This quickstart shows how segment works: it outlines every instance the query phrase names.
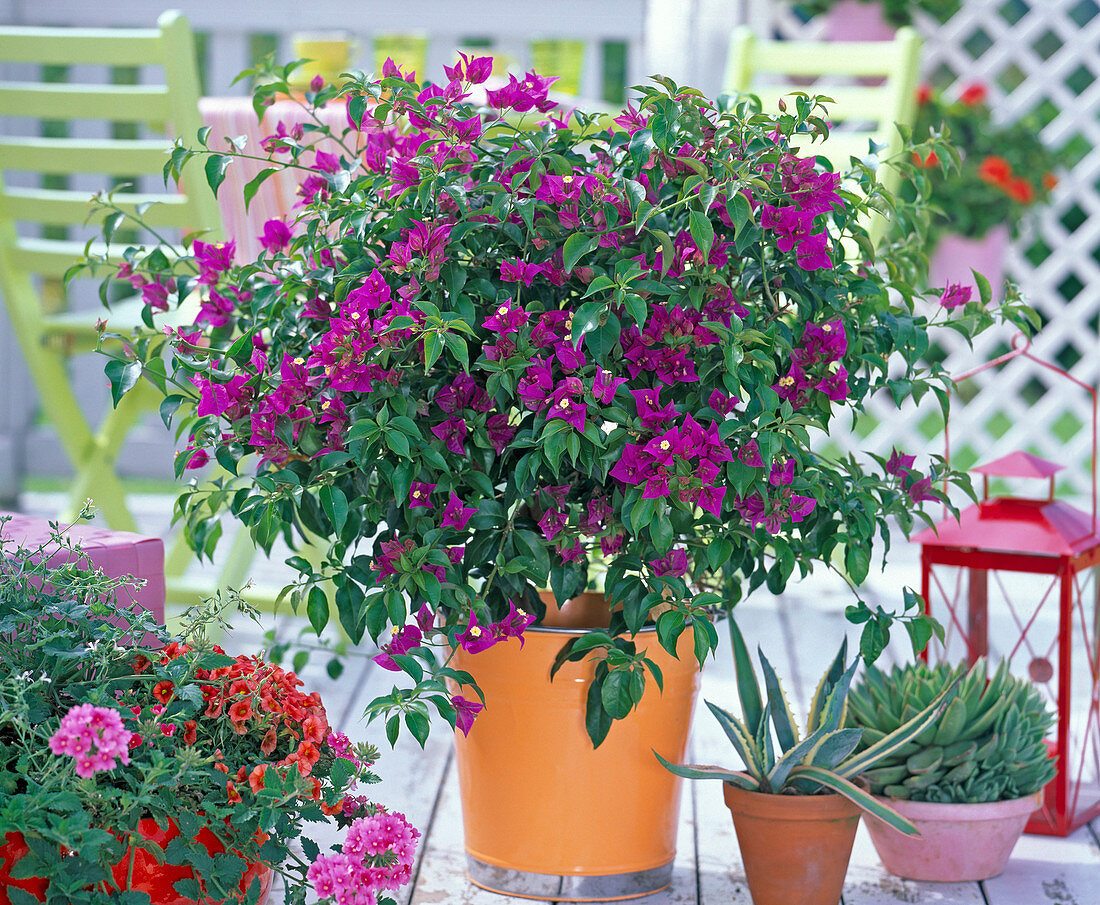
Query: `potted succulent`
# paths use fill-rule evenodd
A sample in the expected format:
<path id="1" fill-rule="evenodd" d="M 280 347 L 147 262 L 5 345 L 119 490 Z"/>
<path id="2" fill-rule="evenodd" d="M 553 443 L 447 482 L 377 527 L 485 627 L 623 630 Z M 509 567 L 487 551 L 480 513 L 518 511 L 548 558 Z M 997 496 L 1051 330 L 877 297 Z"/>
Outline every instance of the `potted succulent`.
<path id="1" fill-rule="evenodd" d="M 162 905 L 202 901 L 264 902 L 276 871 L 288 887 L 313 885 L 322 897 L 329 862 L 301 830 L 334 814 L 355 834 L 380 819 L 377 807 L 351 794 L 357 781 L 375 781 L 369 768 L 377 753 L 331 730 L 319 695 L 302 693 L 298 677 L 254 656 L 230 657 L 205 640 L 205 629 L 219 613 L 215 604 L 196 614 L 183 638 L 173 639 L 145 613 L 129 617 L 113 604 L 120 582 L 92 569 L 86 559 L 51 568 L 42 547 L 28 550 L 0 538 L 0 903 L 95 903 L 141 901 Z M 371 868 L 380 876 L 371 889 L 395 889 L 406 880 L 416 831 L 409 828 L 392 847 L 405 869 L 403 880 L 392 857 L 360 859 L 360 874 Z M 59 532 L 50 541 L 71 550 L 68 540 Z M 347 856 L 344 875 L 355 870 Z"/>
<path id="2" fill-rule="evenodd" d="M 838 41 L 867 40 L 892 40 L 895 28 L 912 24 L 914 12 L 919 11 L 929 15 L 941 22 L 945 22 L 959 10 L 961 0 L 799 0 L 795 7 L 807 16 L 825 15 L 826 19 L 825 35 L 830 40 Z"/>
<path id="3" fill-rule="evenodd" d="M 243 193 L 246 204 L 264 178 L 286 166 L 303 174 L 302 203 L 291 221 L 269 221 L 260 258 L 235 267 L 230 244 L 193 240 L 182 257 L 156 242 L 115 253 L 111 274 L 145 294 L 150 317 L 198 296 L 196 326 L 129 337 L 107 369 L 117 398 L 144 378 L 165 394 L 162 410 L 187 439 L 178 472 L 216 460 L 222 471 L 213 482 L 186 485 L 177 504 L 195 549 L 210 553 L 226 511 L 243 521 L 261 547 L 309 535 L 329 547 L 318 564 L 293 556 L 301 576 L 286 592 L 318 630 L 337 619 L 354 641 L 369 636 L 382 646 L 379 662 L 408 680 L 370 705 L 393 739 L 404 726 L 423 742 L 433 709 L 457 727 L 463 777 L 467 745 L 491 746 L 488 711 L 532 713 L 534 745 L 577 735 L 590 752 L 664 697 L 645 693 L 683 667 L 687 696 L 671 706 L 689 714 L 694 671 L 718 642 L 710 615 L 763 583 L 778 593 L 792 576 L 839 561 L 855 585 L 868 573 L 872 538 L 887 531 L 889 514 L 908 527 L 922 501 L 941 498 L 940 480 L 960 480 L 937 460 L 927 472 L 823 455 L 817 448 L 834 418 L 845 417 L 878 389 L 901 399 L 945 390 L 947 375 L 920 362 L 930 332 L 945 321 L 971 335 L 1003 317 L 1022 322 L 1022 307 L 944 306 L 915 292 L 921 243 L 907 241 L 875 253 L 862 226 L 868 205 L 894 205 L 865 165 L 843 178 L 817 169 L 808 144 L 826 129 L 827 112 L 804 97 L 772 117 L 748 101 L 714 103 L 661 77 L 607 128 L 547 100 L 549 81 L 531 73 L 484 92 L 491 60 L 463 56 L 440 85 L 418 85 L 390 64 L 379 81 L 357 75 L 306 94 L 308 108 L 343 102 L 349 126 L 277 130 L 264 144 L 268 164 Z M 648 758 L 649 741 L 606 759 L 605 792 L 659 786 L 649 811 L 675 815 L 678 785 Z M 469 815 L 496 802 L 498 790 L 531 788 L 513 728 L 504 727 L 502 764 L 520 772 L 513 783 L 485 771 L 494 794 L 468 795 L 467 826 L 494 826 L 504 818 Z M 241 151 L 179 145 L 167 165 L 171 176 L 197 158 L 215 191 Z M 599 557 L 606 597 L 592 621 L 564 633 L 556 611 L 588 589 Z M 535 706 L 509 655 L 521 647 L 534 681 L 544 685 L 552 669 L 578 670 L 577 682 L 554 682 L 565 702 Z M 565 801 L 554 825 L 559 837 L 597 839 L 562 822 L 617 809 L 606 797 Z M 869 657 L 882 647 L 893 614 L 855 603 Z M 256 105 L 289 89 L 285 67 L 261 72 Z M 109 238 L 131 215 L 107 195 L 99 200 Z M 930 624 L 915 605 L 898 614 L 912 632 L 927 638 Z M 539 833 L 512 831 L 536 857 L 547 848 Z M 670 869 L 672 844 L 665 836 L 654 845 L 662 869 Z M 663 755 L 683 757 L 686 719 Z M 894 216 L 920 230 L 914 206 L 898 205 Z M 629 763 L 649 779 L 622 780 Z M 907 156 L 895 164 L 925 180 Z M 538 801 L 510 813 L 542 813 Z"/>
<path id="4" fill-rule="evenodd" d="M 940 721 L 864 774 L 872 793 L 914 823 L 922 831 L 920 840 L 902 839 L 874 820 L 867 821 L 871 836 L 887 870 L 910 879 L 953 881 L 988 879 L 1001 873 L 1031 814 L 1042 805 L 1042 789 L 1055 773 L 1055 765 L 1044 739 L 1054 720 L 1038 690 L 1030 682 L 1011 676 L 1004 660 L 989 678 L 984 657 L 970 668 L 916 663 L 893 668 L 888 674 L 872 666 L 851 692 L 848 725 L 864 729 L 864 747 L 887 735 L 946 688 L 957 684 L 957 692 Z"/>
<path id="5" fill-rule="evenodd" d="M 762 651 L 757 651 L 765 682 L 763 695 L 747 648 L 734 619 L 729 624 L 741 712 L 741 719 L 713 703 L 706 702 L 744 764 L 744 770 L 694 765 L 680 766 L 656 755 L 667 769 L 684 778 L 723 780 L 726 804 L 731 810 L 753 905 L 836 905 L 840 897 L 861 811 L 873 815 L 886 833 L 909 839 L 918 831 L 906 818 L 869 793 L 862 777 L 884 760 L 889 760 L 934 726 L 952 698 L 955 686 L 949 682 L 938 688 L 935 696 L 906 711 L 905 719 L 866 743 L 862 729 L 846 725 L 850 686 L 859 658 L 846 667 L 846 640 L 815 690 L 803 734 L 799 729 L 777 675 Z"/>
<path id="6" fill-rule="evenodd" d="M 1033 115 L 1008 124 L 995 123 L 987 87 L 980 82 L 966 85 L 955 100 L 950 100 L 926 84 L 917 89 L 918 106 L 914 134 L 918 139 L 931 133 L 947 137 L 953 149 L 948 157 L 934 152 L 918 156 L 915 161 L 929 170 L 931 201 L 938 210 L 929 235 L 931 249 L 928 283 L 933 286 L 971 282 L 969 275 L 972 269 L 986 276 L 999 297 L 1004 271 L 1004 258 L 1009 240 L 1017 236 L 1022 224 L 1048 199 L 1057 182 L 1056 171 L 1062 163 L 1062 156 L 1046 147 L 1040 139 L 1041 125 Z"/>

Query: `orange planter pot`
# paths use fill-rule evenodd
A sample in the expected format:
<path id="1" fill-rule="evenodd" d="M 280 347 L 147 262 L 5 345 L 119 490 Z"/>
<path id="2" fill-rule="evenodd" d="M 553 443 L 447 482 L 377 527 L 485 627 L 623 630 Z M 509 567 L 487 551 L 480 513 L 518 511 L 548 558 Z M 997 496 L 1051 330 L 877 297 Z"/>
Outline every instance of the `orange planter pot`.
<path id="1" fill-rule="evenodd" d="M 753 905 L 838 905 L 861 812 L 857 806 L 841 795 L 796 796 L 758 793 L 723 784 L 725 801 L 732 814 Z"/>
<path id="2" fill-rule="evenodd" d="M 455 665 L 474 674 L 487 699 L 467 738 L 455 736 L 470 879 L 478 886 L 505 894 L 561 901 L 601 901 L 641 896 L 669 885 L 674 860 L 682 781 L 661 767 L 652 750 L 677 763 L 683 760 L 699 685 L 699 667 L 693 656 L 690 631 L 681 637 L 678 661 L 663 650 L 650 630 L 635 640 L 660 667 L 664 680 L 663 695 L 649 675 L 642 703 L 626 720 L 616 721 L 604 743 L 594 751 L 584 725 L 586 694 L 595 670 L 594 662 L 566 663 L 551 683 L 549 674 L 555 655 L 576 632 L 565 629 L 529 628 L 523 648 L 512 638 L 474 656 L 460 650 Z"/>

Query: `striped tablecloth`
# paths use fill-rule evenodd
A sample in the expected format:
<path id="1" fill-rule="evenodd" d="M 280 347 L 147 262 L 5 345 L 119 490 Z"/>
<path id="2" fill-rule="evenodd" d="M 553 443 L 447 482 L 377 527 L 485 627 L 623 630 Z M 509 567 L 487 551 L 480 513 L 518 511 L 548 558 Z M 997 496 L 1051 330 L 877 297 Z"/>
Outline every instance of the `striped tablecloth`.
<path id="1" fill-rule="evenodd" d="M 269 165 L 266 161 L 237 158 L 229 167 L 218 193 L 218 201 L 227 238 L 237 241 L 237 262 L 253 261 L 262 249 L 259 239 L 266 221 L 273 218 L 293 219 L 296 204 L 300 199 L 296 190 L 309 173 L 302 170 L 286 170 L 273 174 L 263 183 L 246 212 L 243 197 L 244 186 Z M 279 101 L 267 110 L 259 123 L 249 97 L 208 97 L 200 100 L 200 111 L 205 125 L 211 128 L 207 146 L 214 150 L 229 149 L 226 139 L 245 137 L 244 153 L 268 157 L 261 144 L 262 139 L 275 133 L 279 122 L 283 122 L 288 132 L 294 125 L 311 121 L 310 113 L 293 100 Z M 342 104 L 331 104 L 322 113 L 325 122 L 335 130 L 342 129 L 347 120 Z M 312 154 L 305 154 L 302 163 L 313 164 Z M 276 155 L 276 159 L 285 159 L 285 155 Z"/>

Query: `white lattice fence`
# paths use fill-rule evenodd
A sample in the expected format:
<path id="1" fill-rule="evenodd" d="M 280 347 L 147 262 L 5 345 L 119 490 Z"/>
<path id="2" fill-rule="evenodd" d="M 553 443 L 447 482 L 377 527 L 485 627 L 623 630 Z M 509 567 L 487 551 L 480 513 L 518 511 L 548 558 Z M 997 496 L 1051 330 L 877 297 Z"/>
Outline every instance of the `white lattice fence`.
<path id="1" fill-rule="evenodd" d="M 1032 349 L 1037 356 L 1060 365 L 1089 386 L 1100 384 L 1100 33 L 1100 7 L 1095 0 L 964 0 L 961 10 L 945 24 L 920 15 L 915 24 L 924 36 L 923 77 L 950 94 L 977 80 L 988 86 L 996 119 L 1009 122 L 1034 111 L 1045 125 L 1040 136 L 1052 148 L 1068 148 L 1075 165 L 1063 175 L 1051 201 L 1009 250 L 1006 270 L 1046 322 Z M 966 389 L 967 405 L 956 405 L 952 414 L 952 442 L 961 466 L 1023 448 L 1067 465 L 1066 488 L 1083 494 L 1087 489 L 1092 441 L 1089 403 L 1086 392 L 1025 361 L 1013 361 L 998 371 L 979 374 Z M 893 446 L 912 452 L 942 452 L 937 407 L 931 402 L 900 414 L 887 399 L 878 399 L 871 405 L 872 418 L 860 423 L 852 434 L 834 437 L 843 447 L 870 449 L 887 455 Z M 823 23 L 803 20 L 789 4 L 750 0 L 750 21 L 758 28 L 784 36 L 817 37 Z M 955 375 L 1005 350 L 1011 334 L 1001 331 L 980 337 L 972 351 L 962 340 L 947 345 L 946 367 Z"/>

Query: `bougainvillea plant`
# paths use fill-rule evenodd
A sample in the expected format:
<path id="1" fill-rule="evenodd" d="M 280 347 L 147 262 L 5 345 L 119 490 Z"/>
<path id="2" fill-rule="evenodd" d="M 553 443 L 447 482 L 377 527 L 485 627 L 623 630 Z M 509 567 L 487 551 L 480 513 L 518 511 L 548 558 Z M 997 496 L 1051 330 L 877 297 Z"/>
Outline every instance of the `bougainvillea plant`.
<path id="1" fill-rule="evenodd" d="M 202 305 L 194 328 L 147 334 L 107 368 L 118 394 L 144 376 L 160 388 L 187 444 L 177 471 L 215 459 L 228 474 L 185 489 L 178 503 L 196 550 L 208 550 L 224 510 L 241 519 L 261 546 L 305 532 L 326 542 L 329 554 L 318 568 L 295 556 L 301 578 L 288 593 L 319 630 L 335 617 L 355 641 L 367 634 L 382 645 L 381 663 L 413 680 L 372 704 L 393 738 L 401 720 L 423 740 L 432 706 L 466 732 L 482 705 L 473 692 L 454 696 L 447 650 L 479 651 L 516 635 L 545 614 L 536 590 L 549 587 L 560 602 L 585 589 L 598 565 L 613 612 L 611 626 L 566 651 L 577 659 L 618 649 L 588 724 L 596 741 L 645 691 L 645 665 L 631 639 L 660 607 L 655 629 L 667 650 L 688 630 L 701 663 L 718 642 L 710 616 L 764 583 L 778 593 L 791 577 L 834 562 L 856 586 L 867 576 L 875 535 L 887 536 L 889 515 L 908 528 L 921 501 L 941 498 L 942 462 L 922 471 L 818 453 L 833 418 L 848 417 L 877 389 L 900 401 L 934 391 L 946 405 L 948 378 L 919 362 L 934 322 L 972 334 L 996 320 L 980 300 L 949 308 L 915 294 L 919 237 L 874 255 L 863 224 L 873 203 L 919 234 L 921 217 L 883 193 L 865 164 L 844 180 L 814 160 L 812 143 L 826 131 L 826 112 L 803 96 L 777 116 L 762 115 L 752 100 L 708 99 L 661 77 L 607 127 L 547 100 L 549 81 L 530 73 L 486 92 L 487 58 L 462 59 L 439 85 L 420 85 L 391 66 L 380 81 L 359 78 L 306 95 L 306 108 L 346 102 L 347 129 L 280 127 L 256 153 L 271 161 L 244 194 L 281 166 L 302 172 L 301 203 L 287 222 L 268 223 L 260 259 L 235 266 L 232 243 L 193 242 L 182 259 L 161 248 L 129 248 L 117 273 L 163 310 L 198 292 Z M 168 167 L 174 174 L 197 155 L 215 189 L 240 152 L 180 147 Z M 884 642 L 892 614 L 854 603 L 852 617 L 866 621 L 864 653 L 873 658 Z M 257 107 L 286 87 L 286 69 L 274 69 L 257 94 Z M 915 638 L 928 637 L 929 622 L 913 606 L 902 615 Z M 120 208 L 103 198 L 114 224 L 123 222 Z"/>
<path id="2" fill-rule="evenodd" d="M 925 84 L 917 90 L 918 110 L 913 134 L 918 139 L 932 134 L 945 136 L 951 144 L 946 153 L 933 151 L 915 155 L 915 162 L 926 167 L 930 176 L 931 203 L 938 211 L 932 222 L 930 237 L 933 243 L 942 235 L 949 233 L 979 239 L 999 224 L 1007 225 L 1015 236 L 1023 220 L 1048 200 L 1057 182 L 1056 172 L 1063 163 L 1063 155 L 1046 147 L 1040 138 L 1041 125 L 1033 115 L 1005 124 L 995 123 L 986 85 L 975 83 L 967 85 L 953 101 Z"/>
<path id="3" fill-rule="evenodd" d="M 350 863 L 361 889 L 376 893 L 407 883 L 416 831 L 368 800 L 355 785 L 377 782 L 370 768 L 378 753 L 332 730 L 318 694 L 305 694 L 296 675 L 255 656 L 229 656 L 206 640 L 206 629 L 221 610 L 214 601 L 185 621 L 185 638 L 173 640 L 145 611 L 131 617 L 114 603 L 120 583 L 95 571 L 87 561 L 52 567 L 44 546 L 29 550 L 0 538 L 0 888 L 12 902 L 94 903 L 147 901 L 149 874 L 167 877 L 178 894 L 195 901 L 258 901 L 261 864 L 281 874 L 293 901 L 304 902 L 309 885 L 324 897 L 334 855 L 325 855 L 302 831 L 333 816 L 349 829 Z M 380 841 L 365 852 L 354 843 L 364 832 Z M 67 548 L 65 537 L 56 532 L 50 543 Z"/>

